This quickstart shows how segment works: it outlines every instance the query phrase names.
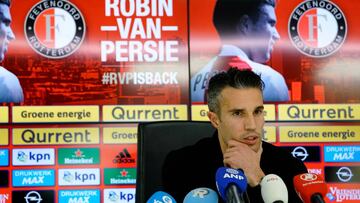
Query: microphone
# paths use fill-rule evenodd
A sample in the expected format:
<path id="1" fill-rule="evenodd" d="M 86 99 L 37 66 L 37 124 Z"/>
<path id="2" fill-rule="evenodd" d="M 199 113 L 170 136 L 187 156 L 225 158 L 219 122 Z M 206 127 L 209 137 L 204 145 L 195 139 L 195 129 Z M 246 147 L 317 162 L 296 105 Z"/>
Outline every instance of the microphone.
<path id="1" fill-rule="evenodd" d="M 288 201 L 288 191 L 286 186 L 282 179 L 277 175 L 273 174 L 269 174 L 265 176 L 264 176 L 260 183 L 261 189 L 261 194 L 263 199 L 265 203 L 287 203 Z"/>
<path id="2" fill-rule="evenodd" d="M 193 190 L 190 191 L 185 197 L 183 203 L 218 203 L 218 198 L 217 193 L 213 190 L 209 188 L 205 188 L 203 187 L 201 188 L 197 188 Z"/>
<path id="3" fill-rule="evenodd" d="M 225 167 L 221 167 L 217 170 L 216 175 L 216 185 L 222 199 L 228 203 L 241 203 L 245 202 L 245 201 L 242 194 L 246 191 L 247 185 L 247 180 L 245 176 L 242 171 L 230 168 Z"/>
<path id="4" fill-rule="evenodd" d="M 323 197 L 326 196 L 327 191 L 327 187 L 323 179 L 319 176 L 315 174 L 308 173 L 304 173 L 302 174 L 296 175 L 293 179 L 295 190 L 303 201 L 305 203 L 325 203 Z"/>
<path id="5" fill-rule="evenodd" d="M 148 203 L 176 203 L 175 199 L 172 196 L 165 192 L 162 191 L 158 191 L 156 192 L 151 196 L 147 202 Z"/>

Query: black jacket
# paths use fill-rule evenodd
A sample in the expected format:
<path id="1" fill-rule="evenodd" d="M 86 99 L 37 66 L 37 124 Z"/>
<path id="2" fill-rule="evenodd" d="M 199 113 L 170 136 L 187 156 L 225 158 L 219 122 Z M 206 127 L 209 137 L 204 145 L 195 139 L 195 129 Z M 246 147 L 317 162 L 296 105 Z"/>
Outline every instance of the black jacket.
<path id="1" fill-rule="evenodd" d="M 201 187 L 206 187 L 217 191 L 215 181 L 215 174 L 218 168 L 223 166 L 223 158 L 217 134 L 216 132 L 213 137 L 203 139 L 194 145 L 170 152 L 166 159 L 163 168 L 163 179 L 164 191 L 167 192 L 175 198 L 177 202 L 182 202 L 187 193 L 194 189 Z M 307 173 L 306 166 L 299 160 L 295 158 L 288 152 L 281 148 L 265 142 L 262 143 L 263 150 L 260 162 L 260 166 L 265 174 L 275 174 L 281 177 L 288 189 L 289 203 L 302 203 L 295 191 L 293 185 L 293 177 L 298 174 Z M 260 186 L 252 188 L 248 184 L 247 192 L 251 203 L 262 203 L 261 190 Z M 219 202 L 223 202 L 221 198 L 219 195 Z"/>

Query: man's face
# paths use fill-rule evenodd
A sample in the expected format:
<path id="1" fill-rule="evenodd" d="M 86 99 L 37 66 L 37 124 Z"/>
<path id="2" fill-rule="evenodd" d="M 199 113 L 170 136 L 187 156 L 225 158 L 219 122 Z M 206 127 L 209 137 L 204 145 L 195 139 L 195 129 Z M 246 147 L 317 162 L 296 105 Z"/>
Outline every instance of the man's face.
<path id="1" fill-rule="evenodd" d="M 12 31 L 11 26 L 10 28 L 11 18 L 10 11 L 8 6 L 0 3 L 0 60 L 1 62 L 4 58 L 5 54 L 7 51 L 9 42 L 14 39 L 15 39 L 14 33 Z"/>
<path id="2" fill-rule="evenodd" d="M 249 58 L 254 61 L 259 63 L 263 63 L 267 62 L 270 58 L 273 47 L 276 41 L 280 39 L 280 37 L 275 26 L 276 22 L 276 17 L 274 9 L 275 8 L 270 5 L 263 4 L 259 9 L 259 15 L 257 21 L 255 21 L 250 18 L 249 21 L 249 28 L 247 31 L 246 36 L 253 40 L 249 40 L 254 44 L 249 48 Z"/>
<path id="3" fill-rule="evenodd" d="M 223 151 L 227 149 L 227 142 L 231 139 L 241 142 L 247 145 L 256 152 L 260 149 L 264 123 L 263 102 L 262 92 L 256 88 L 250 88 L 238 89 L 230 87 L 226 87 L 219 96 L 220 111 L 220 115 L 218 115 L 213 112 L 209 112 L 209 117 L 212 124 L 216 127 L 218 131 L 220 144 Z"/>

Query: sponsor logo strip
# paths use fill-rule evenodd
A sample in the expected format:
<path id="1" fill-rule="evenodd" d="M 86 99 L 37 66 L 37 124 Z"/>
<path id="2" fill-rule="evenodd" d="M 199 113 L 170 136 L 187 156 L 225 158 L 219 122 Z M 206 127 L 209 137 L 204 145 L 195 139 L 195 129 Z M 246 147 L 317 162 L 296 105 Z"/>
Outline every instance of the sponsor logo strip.
<path id="1" fill-rule="evenodd" d="M 54 186 L 55 184 L 55 171 L 53 170 L 13 170 L 12 173 L 12 182 L 14 187 L 24 187 L 43 186 Z"/>
<path id="2" fill-rule="evenodd" d="M 100 190 L 59 190 L 58 195 L 58 202 L 61 203 L 100 203 Z"/>
<path id="3" fill-rule="evenodd" d="M 100 157 L 106 157 L 106 159 L 102 159 L 102 164 L 103 164 L 108 167 L 119 167 L 132 168 L 132 167 L 136 168 L 137 149 L 137 145 L 135 144 L 131 144 L 127 145 L 120 145 L 116 147 L 107 147 L 101 150 L 102 156 Z"/>
<path id="4" fill-rule="evenodd" d="M 106 203 L 117 203 L 124 202 L 131 203 L 135 203 L 135 188 L 130 188 L 118 189 L 112 188 L 114 189 L 104 189 L 103 202 Z"/>
<path id="5" fill-rule="evenodd" d="M 279 126 L 279 132 L 280 142 L 358 142 L 360 139 L 360 126 Z"/>
<path id="6" fill-rule="evenodd" d="M 194 121 L 209 121 L 207 114 L 209 110 L 207 105 L 192 105 L 191 108 L 191 112 L 192 118 L 190 118 Z M 265 104 L 264 106 L 265 116 L 265 120 L 268 121 L 274 121 L 276 120 L 275 113 L 275 105 L 271 104 Z"/>
<path id="7" fill-rule="evenodd" d="M 0 142 L 0 146 L 3 145 L 8 145 L 9 143 L 9 133 L 8 129 L 0 129 L 0 135 L 1 137 Z"/>
<path id="8" fill-rule="evenodd" d="M 5 106 L 4 107 L 0 107 L 0 123 L 8 123 L 9 121 L 9 108 Z"/>
<path id="9" fill-rule="evenodd" d="M 325 162 L 360 162 L 360 146 L 358 145 L 354 146 L 325 146 L 324 149 L 324 156 Z"/>
<path id="10" fill-rule="evenodd" d="M 33 149 L 13 149 L 12 152 L 13 153 L 12 158 L 12 164 L 15 166 L 27 166 L 46 165 L 54 165 L 55 163 L 55 152 L 53 148 L 40 148 L 36 149 L 32 148 Z"/>
<path id="11" fill-rule="evenodd" d="M 136 144 L 137 142 L 137 127 L 120 127 L 110 128 L 106 127 L 104 128 L 103 129 L 103 143 L 106 144 Z"/>
<path id="12" fill-rule="evenodd" d="M 288 152 L 292 154 L 292 156 L 304 162 L 319 162 L 321 161 L 320 150 L 320 146 L 282 146 L 282 148 L 286 149 Z"/>
<path id="13" fill-rule="evenodd" d="M 60 186 L 64 186 L 69 185 L 67 186 L 82 185 L 100 185 L 100 169 L 96 168 L 89 168 L 85 169 L 59 169 L 58 172 L 58 183 Z"/>
<path id="14" fill-rule="evenodd" d="M 352 184 L 345 184 L 339 185 L 333 185 L 329 186 L 329 193 L 333 195 L 333 199 L 329 199 L 333 202 L 345 202 L 349 203 L 356 202 L 360 202 L 360 189 L 358 184 L 354 185 L 356 184 L 350 185 Z"/>
<path id="15" fill-rule="evenodd" d="M 98 148 L 59 148 L 58 151 L 58 163 L 61 165 L 68 165 L 87 164 L 100 164 L 100 153 Z"/>
<path id="16" fill-rule="evenodd" d="M 104 171 L 104 184 L 107 185 L 116 185 L 131 184 L 135 184 L 136 182 L 136 168 L 105 168 Z"/>
<path id="17" fill-rule="evenodd" d="M 7 149 L 0 149 L 0 166 L 8 166 L 9 164 L 9 150 Z"/>
<path id="18" fill-rule="evenodd" d="M 63 144 L 67 145 L 86 144 L 99 144 L 99 128 L 94 128 L 87 128 L 29 128 L 13 128 L 13 144 L 16 145 L 58 145 Z"/>
<path id="19" fill-rule="evenodd" d="M 16 106 L 12 108 L 13 122 L 16 123 L 54 123 L 65 122 L 69 123 L 74 122 L 99 122 L 99 106 Z"/>
<path id="20" fill-rule="evenodd" d="M 187 120 L 187 105 L 126 105 L 120 106 L 108 105 L 104 105 L 103 108 L 103 121 L 108 122 L 127 122 L 150 121 L 173 120 Z"/>
<path id="21" fill-rule="evenodd" d="M 23 190 L 21 191 L 12 191 L 12 202 L 15 203 L 54 203 L 55 201 L 55 194 L 53 190 L 26 190 L 28 191 Z"/>
<path id="22" fill-rule="evenodd" d="M 301 104 L 295 105 L 279 104 L 278 106 L 279 116 L 278 120 L 283 121 L 349 121 L 360 120 L 360 104 L 334 104 L 330 105 L 320 104 Z"/>
<path id="23" fill-rule="evenodd" d="M 360 183 L 360 166 L 325 166 L 325 181 L 328 182 L 348 183 Z"/>

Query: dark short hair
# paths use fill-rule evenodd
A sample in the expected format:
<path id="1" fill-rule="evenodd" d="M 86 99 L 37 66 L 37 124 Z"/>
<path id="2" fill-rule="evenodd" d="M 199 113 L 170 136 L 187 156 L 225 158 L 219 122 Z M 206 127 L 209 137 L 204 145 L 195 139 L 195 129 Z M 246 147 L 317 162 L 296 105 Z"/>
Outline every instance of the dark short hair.
<path id="1" fill-rule="evenodd" d="M 275 8 L 276 0 L 217 0 L 214 10 L 213 15 L 213 22 L 216 29 L 220 36 L 226 36 L 234 32 L 236 25 L 241 17 L 247 14 L 252 20 L 257 21 L 260 13 L 259 9 L 263 4 L 270 5 Z"/>
<path id="2" fill-rule="evenodd" d="M 211 112 L 215 112 L 216 114 L 220 115 L 219 95 L 221 94 L 222 90 L 228 87 L 232 87 L 238 89 L 253 88 L 257 88 L 262 92 L 265 87 L 265 85 L 260 76 L 248 69 L 242 70 L 232 67 L 226 71 L 227 72 L 223 71 L 216 74 L 210 79 L 208 86 L 207 95 L 208 107 Z"/>
<path id="3" fill-rule="evenodd" d="M 7 4 L 5 5 L 10 6 L 11 2 L 11 0 L 0 0 L 0 4 Z"/>

